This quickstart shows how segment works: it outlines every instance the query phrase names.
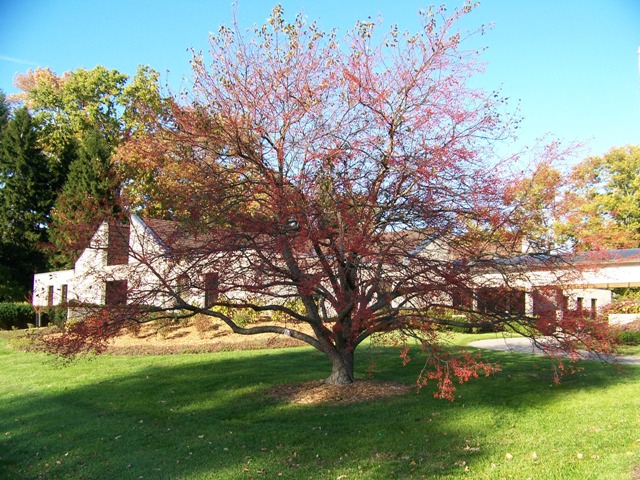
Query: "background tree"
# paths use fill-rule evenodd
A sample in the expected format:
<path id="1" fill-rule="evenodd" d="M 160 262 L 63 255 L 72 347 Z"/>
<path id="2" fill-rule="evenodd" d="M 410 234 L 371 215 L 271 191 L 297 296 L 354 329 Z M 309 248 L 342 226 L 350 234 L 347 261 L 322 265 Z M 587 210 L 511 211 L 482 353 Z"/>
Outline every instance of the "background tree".
<path id="1" fill-rule="evenodd" d="M 602 157 L 589 157 L 577 165 L 573 170 L 570 177 L 570 187 L 565 194 L 564 203 L 565 213 L 564 228 L 559 228 L 559 233 L 579 250 L 591 250 L 625 248 L 632 248 L 640 246 L 640 146 L 626 146 L 612 149 Z"/>
<path id="2" fill-rule="evenodd" d="M 50 163 L 52 189 L 61 194 L 56 202 L 51 229 L 51 237 L 57 250 L 51 259 L 52 266 L 70 266 L 80 245 L 86 242 L 90 234 L 77 226 L 82 223 L 93 226 L 111 212 L 124 182 L 131 191 L 143 192 L 140 196 L 148 205 L 154 202 L 142 178 L 135 175 L 135 171 L 120 171 L 114 154 L 115 148 L 145 125 L 141 112 L 148 112 L 161 102 L 158 73 L 142 65 L 132 79 L 120 72 L 99 66 L 90 70 L 80 69 L 59 76 L 47 68 L 31 70 L 17 77 L 15 83 L 23 92 L 13 97 L 28 107 L 41 126 L 40 143 Z"/>
<path id="3" fill-rule="evenodd" d="M 509 183 L 504 166 L 492 156 L 491 143 L 508 135 L 511 123 L 499 94 L 471 89 L 466 80 L 477 71 L 476 54 L 462 50 L 456 21 L 472 8 L 467 6 L 448 17 L 440 9 L 420 13 L 422 28 L 417 34 L 401 33 L 394 27 L 382 36 L 373 22 L 360 22 L 342 40 L 297 16 L 291 24 L 285 21 L 281 7 L 247 40 L 237 25 L 222 28 L 211 39 L 211 62 L 198 55 L 193 60 L 195 94 L 188 105 L 168 101 L 165 113 L 122 148 L 123 161 L 166 182 L 171 187 L 181 222 L 163 232 L 170 251 L 130 251 L 132 272 L 127 308 L 106 309 L 54 340 L 59 345 L 82 348 L 116 333 L 131 318 L 139 322 L 150 319 L 140 313 L 191 315 L 201 313 L 222 319 L 236 334 L 277 333 L 303 340 L 328 356 L 333 368 L 327 382 L 340 385 L 354 381 L 355 348 L 373 334 L 398 331 L 401 339 L 419 337 L 431 369 L 426 369 L 422 381 L 437 380 L 440 394 L 450 398 L 455 377 L 462 382 L 494 367 L 472 357 L 450 357 L 436 334 L 441 325 L 460 325 L 451 311 L 464 312 L 468 326 L 500 328 L 507 322 L 530 333 L 540 320 L 498 309 L 482 313 L 470 299 L 483 286 L 513 289 L 527 272 L 519 263 L 502 260 L 521 251 L 496 247 L 521 219 L 504 200 Z M 236 313 L 247 309 L 275 316 L 286 314 L 294 323 L 254 326 L 237 323 Z M 565 327 L 561 348 L 575 351 L 574 324 Z M 201 303 L 202 294 L 214 284 L 217 295 Z M 149 307 L 159 298 L 171 299 L 162 306 Z M 296 327 L 296 321 L 307 325 L 312 333 Z M 556 315 L 543 320 L 557 327 Z M 582 339 L 591 331 L 581 324 Z"/>
<path id="4" fill-rule="evenodd" d="M 123 119 L 125 126 L 124 141 L 119 144 L 115 153 L 118 174 L 124 180 L 121 193 L 126 196 L 125 203 L 134 211 L 146 217 L 159 218 L 174 218 L 180 209 L 179 202 L 175 201 L 175 195 L 183 195 L 184 184 L 180 179 L 180 168 L 168 175 L 163 169 L 154 167 L 154 161 L 162 163 L 157 152 L 160 148 L 153 153 L 155 160 L 151 161 L 147 156 L 152 153 L 148 148 L 140 150 L 136 140 L 142 138 L 148 139 L 153 138 L 159 148 L 162 143 L 168 151 L 164 154 L 165 160 L 169 162 L 171 146 L 164 142 L 162 129 L 157 127 L 173 122 L 173 109 L 179 108 L 174 99 L 163 95 L 159 86 L 159 76 L 157 72 L 141 67 L 132 81 L 124 90 L 123 103 L 124 108 Z M 179 182 L 181 187 L 176 188 Z"/>
<path id="5" fill-rule="evenodd" d="M 25 107 L 17 110 L 2 132 L 0 147 L 0 248 L 2 271 L 2 300 L 24 300 L 31 284 L 34 271 L 43 269 L 45 263 L 45 246 L 47 242 L 47 226 L 50 221 L 50 213 L 55 196 L 50 187 L 51 172 L 46 157 L 38 145 L 37 126 Z"/>
<path id="6" fill-rule="evenodd" d="M 0 134 L 4 129 L 9 122 L 10 114 L 10 107 L 8 102 L 6 96 L 2 90 L 0 90 Z"/>
<path id="7" fill-rule="evenodd" d="M 517 174 L 504 191 L 504 201 L 510 212 L 511 221 L 505 233 L 505 238 L 509 243 L 506 248 L 514 251 L 521 247 L 522 253 L 547 253 L 558 250 L 565 250 L 564 239 L 556 234 L 564 214 L 562 197 L 566 190 L 567 177 L 556 165 L 572 155 L 575 145 L 565 147 L 554 141 L 540 148 L 532 149 L 532 156 L 535 160 L 530 165 L 529 169 Z"/>
<path id="8" fill-rule="evenodd" d="M 53 244 L 66 246 L 55 256 L 55 263 L 62 265 L 70 265 L 77 257 L 79 251 L 86 246 L 90 237 L 103 219 L 112 217 L 118 212 L 119 178 L 115 172 L 112 157 L 113 149 L 100 131 L 94 130 L 86 134 L 78 148 L 77 156 L 71 163 L 68 176 L 60 194 L 56 199 L 52 215 L 55 221 L 54 227 L 51 231 Z"/>
<path id="9" fill-rule="evenodd" d="M 50 155 L 55 155 L 64 148 L 71 137 L 81 143 L 85 136 L 91 132 L 99 132 L 107 144 L 114 148 L 126 138 L 133 134 L 145 124 L 142 112 L 148 112 L 157 107 L 161 101 L 158 73 L 146 66 L 140 66 L 135 76 L 130 79 L 128 75 L 98 66 L 90 70 L 79 69 L 65 73 L 59 76 L 48 68 L 31 70 L 16 76 L 15 85 L 23 91 L 12 96 L 12 100 L 22 102 L 41 124 L 43 132 L 42 148 Z"/>
<path id="10" fill-rule="evenodd" d="M 108 70 L 100 65 L 90 70 L 80 69 L 58 76 L 48 68 L 32 70 L 16 76 L 15 85 L 23 91 L 14 97 L 24 103 L 42 124 L 46 141 L 43 148 L 51 153 L 58 151 L 70 137 L 80 138 L 90 130 L 99 130 L 108 142 L 115 144 L 120 140 L 122 127 L 121 113 L 119 109 L 119 99 L 123 93 L 128 76 L 115 70 Z"/>

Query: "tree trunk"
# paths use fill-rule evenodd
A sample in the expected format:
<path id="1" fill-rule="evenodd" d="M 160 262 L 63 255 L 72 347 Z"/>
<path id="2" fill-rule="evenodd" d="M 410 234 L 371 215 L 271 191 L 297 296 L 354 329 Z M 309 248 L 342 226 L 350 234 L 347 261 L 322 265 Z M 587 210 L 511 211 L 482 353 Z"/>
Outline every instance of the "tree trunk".
<path id="1" fill-rule="evenodd" d="M 354 376 L 354 353 L 352 349 L 347 352 L 336 352 L 330 356 L 332 363 L 332 373 L 327 379 L 325 383 L 331 385 L 345 385 L 353 383 L 355 379 Z"/>

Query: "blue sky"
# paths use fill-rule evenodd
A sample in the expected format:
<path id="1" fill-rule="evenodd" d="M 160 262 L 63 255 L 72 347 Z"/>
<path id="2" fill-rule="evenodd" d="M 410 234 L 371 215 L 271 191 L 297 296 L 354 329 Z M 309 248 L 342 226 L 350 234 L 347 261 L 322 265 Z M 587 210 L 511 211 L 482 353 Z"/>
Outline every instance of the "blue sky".
<path id="1" fill-rule="evenodd" d="M 519 107 L 524 118 L 518 143 L 502 147 L 514 151 L 549 133 L 563 140 L 584 142 L 581 156 L 602 154 L 613 146 L 640 144 L 640 74 L 638 49 L 640 45 L 640 0 L 485 0 L 464 21 L 464 28 L 474 29 L 482 24 L 494 24 L 485 36 L 474 38 L 472 48 L 483 45 L 488 47 L 482 58 L 487 63 L 486 72 L 475 81 L 488 91 L 498 88 Z M 57 73 L 100 65 L 133 75 L 141 63 L 161 72 L 174 88 L 189 84 L 189 48 L 206 51 L 208 35 L 220 25 L 230 23 L 232 16 L 231 0 L 108 0 L 0 0 L 0 88 L 7 94 L 15 93 L 13 76 L 30 68 L 47 66 Z M 385 25 L 398 24 L 401 29 L 415 30 L 418 26 L 416 12 L 434 2 L 411 0 L 280 0 L 288 18 L 301 11 L 326 29 L 336 27 L 345 32 L 358 19 L 381 16 Z M 239 0 L 237 9 L 241 25 L 248 28 L 264 22 L 276 0 Z M 446 5 L 452 9 L 463 2 L 446 0 Z"/>

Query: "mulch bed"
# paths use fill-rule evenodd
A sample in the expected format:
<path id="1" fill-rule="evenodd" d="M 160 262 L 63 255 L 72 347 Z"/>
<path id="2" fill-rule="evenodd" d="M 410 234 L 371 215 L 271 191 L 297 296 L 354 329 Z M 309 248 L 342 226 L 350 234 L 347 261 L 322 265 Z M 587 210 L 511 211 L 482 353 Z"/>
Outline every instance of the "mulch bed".
<path id="1" fill-rule="evenodd" d="M 283 402 L 295 404 L 317 404 L 321 403 L 342 404 L 348 404 L 407 394 L 415 390 L 415 385 L 410 385 L 384 381 L 366 380 L 360 380 L 351 384 L 342 386 L 328 385 L 322 381 L 315 381 L 293 384 L 287 384 L 279 385 L 268 390 L 267 394 Z"/>
<path id="2" fill-rule="evenodd" d="M 305 344 L 296 340 L 282 337 L 284 338 L 272 338 L 266 341 L 262 340 L 231 343 L 223 341 L 217 342 L 205 342 L 189 344 L 187 343 L 173 344 L 169 343 L 160 345 L 143 343 L 128 345 L 110 345 L 107 350 L 107 353 L 114 355 L 128 356 L 133 355 L 161 355 L 174 354 L 197 353 L 210 353 L 239 350 L 255 350 L 277 348 L 299 347 Z"/>

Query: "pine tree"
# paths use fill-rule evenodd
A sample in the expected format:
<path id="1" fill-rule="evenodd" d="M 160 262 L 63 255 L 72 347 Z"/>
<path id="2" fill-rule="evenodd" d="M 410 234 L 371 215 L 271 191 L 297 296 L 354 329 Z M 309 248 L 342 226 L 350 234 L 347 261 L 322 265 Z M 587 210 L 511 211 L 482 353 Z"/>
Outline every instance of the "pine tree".
<path id="1" fill-rule="evenodd" d="M 6 96 L 2 90 L 0 90 L 0 134 L 4 129 L 9 121 L 10 109 L 8 101 L 6 100 Z"/>
<path id="2" fill-rule="evenodd" d="M 0 155 L 0 239 L 6 242 L 31 245 L 39 242 L 46 241 L 48 224 L 50 220 L 50 213 L 54 200 L 54 195 L 50 187 L 51 173 L 47 159 L 38 145 L 37 128 L 26 108 L 22 108 L 16 112 L 3 131 Z"/>
<path id="3" fill-rule="evenodd" d="M 38 146 L 37 126 L 26 109 L 17 110 L 3 130 L 0 139 L 0 301 L 24 300 L 32 284 L 32 273 L 47 269 L 44 251 L 47 240 L 47 227 L 50 221 L 50 213 L 55 196 L 50 187 L 51 174 L 47 158 Z"/>
<path id="4" fill-rule="evenodd" d="M 78 155 L 70 164 L 67 179 L 55 203 L 53 214 L 54 220 L 51 232 L 51 240 L 59 250 L 52 262 L 55 265 L 68 267 L 72 265 L 79 251 L 84 248 L 95 227 L 105 218 L 118 212 L 117 202 L 119 191 L 119 184 L 112 165 L 113 148 L 98 130 L 94 130 L 85 135 L 78 149 Z"/>
<path id="5" fill-rule="evenodd" d="M 78 156 L 70 165 L 68 178 L 63 189 L 64 195 L 87 196 L 94 198 L 98 204 L 105 207 L 113 205 L 118 184 L 114 181 L 111 161 L 113 149 L 98 130 L 93 130 L 84 137 Z"/>

